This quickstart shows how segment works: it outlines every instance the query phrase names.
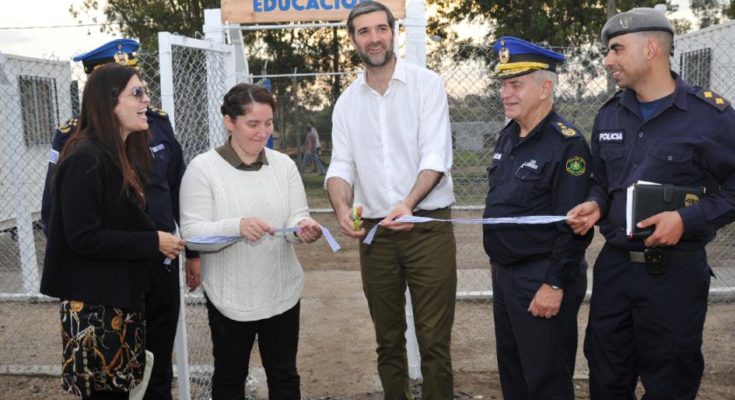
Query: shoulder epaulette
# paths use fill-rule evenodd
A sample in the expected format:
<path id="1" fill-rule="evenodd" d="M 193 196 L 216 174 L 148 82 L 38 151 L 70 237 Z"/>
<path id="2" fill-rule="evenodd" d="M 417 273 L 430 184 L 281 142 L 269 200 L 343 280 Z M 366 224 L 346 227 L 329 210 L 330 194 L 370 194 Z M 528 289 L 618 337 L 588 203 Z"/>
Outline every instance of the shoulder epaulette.
<path id="1" fill-rule="evenodd" d="M 580 135 L 576 129 L 572 126 L 568 124 L 563 121 L 556 121 L 551 123 L 555 130 L 562 134 L 566 138 L 570 138 L 575 137 Z"/>
<path id="2" fill-rule="evenodd" d="M 164 111 L 161 109 L 151 105 L 149 105 L 148 108 L 148 114 L 159 117 L 164 118 L 168 118 L 168 114 Z"/>
<path id="3" fill-rule="evenodd" d="M 76 130 L 76 128 L 78 124 L 78 118 L 71 118 L 64 123 L 58 128 L 58 132 L 62 134 L 63 135 L 67 135 Z"/>
<path id="4" fill-rule="evenodd" d="M 701 89 L 694 93 L 697 97 L 714 107 L 721 111 L 723 111 L 730 106 L 730 102 L 721 96 L 714 92 L 708 89 Z"/>

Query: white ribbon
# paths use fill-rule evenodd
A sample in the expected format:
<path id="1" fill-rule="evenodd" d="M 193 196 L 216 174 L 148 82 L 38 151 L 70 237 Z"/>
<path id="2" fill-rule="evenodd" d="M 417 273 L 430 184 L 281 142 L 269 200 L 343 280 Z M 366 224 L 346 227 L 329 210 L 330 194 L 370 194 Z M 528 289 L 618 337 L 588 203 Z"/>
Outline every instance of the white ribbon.
<path id="1" fill-rule="evenodd" d="M 482 225 L 489 224 L 547 224 L 567 220 L 566 216 L 539 215 L 535 216 L 506 217 L 486 218 L 464 218 L 442 219 L 410 215 L 404 215 L 394 220 L 395 222 L 404 223 L 446 222 L 460 224 L 478 224 Z M 374 239 L 380 224 L 376 224 L 367 234 L 362 243 L 370 245 Z"/>
<path id="2" fill-rule="evenodd" d="M 206 245 L 226 245 L 218 249 L 220 249 L 238 241 L 245 240 L 242 236 L 203 236 L 201 237 L 195 237 L 187 239 L 187 243 Z M 333 252 L 340 251 L 341 247 L 328 229 L 322 225 L 320 225 L 322 233 Z M 301 227 L 288 227 L 286 228 L 280 228 L 274 229 L 274 233 L 281 233 L 285 234 L 294 233 L 300 231 Z"/>

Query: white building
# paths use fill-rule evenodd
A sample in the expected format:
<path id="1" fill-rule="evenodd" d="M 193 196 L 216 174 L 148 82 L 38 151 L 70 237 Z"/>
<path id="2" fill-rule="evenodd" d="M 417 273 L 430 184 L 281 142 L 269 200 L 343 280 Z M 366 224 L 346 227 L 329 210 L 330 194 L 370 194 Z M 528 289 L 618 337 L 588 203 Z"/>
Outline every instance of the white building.
<path id="1" fill-rule="evenodd" d="M 72 115 L 71 78 L 70 63 L 10 55 L 0 54 L 0 141 L 2 145 L 0 151 L 0 229 L 7 229 L 26 219 L 35 220 L 39 218 L 44 179 L 54 130 Z"/>
<path id="2" fill-rule="evenodd" d="M 680 72 L 681 77 L 690 84 L 710 89 L 731 101 L 735 101 L 735 21 L 730 21 L 712 26 L 676 37 L 674 46 L 673 69 Z"/>

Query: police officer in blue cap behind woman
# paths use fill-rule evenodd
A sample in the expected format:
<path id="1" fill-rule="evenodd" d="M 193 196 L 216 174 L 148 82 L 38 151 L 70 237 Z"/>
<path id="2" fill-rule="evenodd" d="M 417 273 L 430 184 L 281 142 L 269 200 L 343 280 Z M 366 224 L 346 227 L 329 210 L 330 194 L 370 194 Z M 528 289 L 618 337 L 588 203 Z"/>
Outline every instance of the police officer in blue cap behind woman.
<path id="1" fill-rule="evenodd" d="M 586 290 L 586 268 L 584 254 L 592 235 L 576 236 L 569 226 L 561 222 L 547 225 L 485 225 L 483 233 L 484 246 L 492 265 L 493 309 L 499 374 L 504 398 L 516 400 L 547 399 L 574 399 L 573 377 L 577 344 L 577 314 Z M 563 215 L 587 196 L 590 184 L 589 147 L 580 132 L 556 112 L 553 106 L 554 89 L 557 81 L 556 66 L 565 60 L 564 56 L 514 37 L 506 36 L 498 39 L 493 48 L 499 57 L 494 77 L 501 80 L 501 94 L 506 117 L 512 119 L 499 134 L 489 170 L 489 186 L 484 217 L 508 217 L 538 215 Z"/>
<path id="2" fill-rule="evenodd" d="M 735 213 L 735 112 L 729 102 L 710 90 L 691 86 L 670 70 L 669 56 L 673 45 L 673 26 L 662 13 L 650 8 L 636 8 L 612 17 L 603 28 L 602 41 L 608 50 L 604 63 L 621 89 L 599 110 L 591 136 L 594 177 L 590 197 L 568 214 L 570 224 L 580 235 L 588 232 L 598 220 L 606 242 L 594 266 L 594 279 L 585 346 L 590 372 L 591 399 L 634 399 L 639 376 L 645 390 L 645 399 L 695 399 L 703 373 L 702 336 L 707 306 L 710 277 L 705 248 L 721 227 L 733 221 Z M 626 234 L 626 187 L 639 180 L 690 187 L 705 187 L 708 194 L 695 203 L 674 211 L 662 212 L 637 223 L 640 228 L 653 227 L 653 233 L 644 240 L 629 239 Z"/>
<path id="3" fill-rule="evenodd" d="M 145 399 L 171 399 L 172 371 L 172 353 L 180 307 L 178 262 L 161 258 L 161 263 L 167 262 L 166 266 L 148 269 L 145 298 L 145 314 L 147 334 L 145 346 L 154 356 L 153 368 Z M 148 215 L 159 230 L 174 233 L 179 216 L 179 189 L 185 166 L 180 144 L 176 141 L 171 124 L 166 113 L 149 105 L 146 112 L 149 129 L 149 146 L 153 159 L 153 171 L 146 181 L 145 193 Z M 134 52 L 140 48 L 139 43 L 131 39 L 116 39 L 86 53 L 74 57 L 74 61 L 82 61 L 86 74 L 90 74 L 98 67 L 112 62 L 134 67 L 138 64 Z M 78 120 L 75 116 L 56 131 L 53 139 L 42 203 L 42 221 L 46 233 L 51 213 L 53 193 L 52 182 L 63 147 L 72 134 L 76 133 Z M 187 271 L 198 271 L 199 261 L 198 254 L 187 251 Z"/>

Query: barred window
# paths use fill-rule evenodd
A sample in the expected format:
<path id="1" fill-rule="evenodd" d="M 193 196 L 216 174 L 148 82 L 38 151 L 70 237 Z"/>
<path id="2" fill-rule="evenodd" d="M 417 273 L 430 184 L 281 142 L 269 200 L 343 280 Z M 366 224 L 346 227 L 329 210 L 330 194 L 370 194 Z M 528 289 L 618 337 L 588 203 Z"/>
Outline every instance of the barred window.
<path id="1" fill-rule="evenodd" d="M 711 84 L 710 76 L 711 74 L 711 48 L 705 48 L 698 50 L 682 53 L 680 57 L 681 72 L 681 76 L 684 81 L 691 85 L 705 88 L 709 88 Z"/>
<path id="2" fill-rule="evenodd" d="M 56 80 L 53 78 L 22 75 L 18 77 L 21 103 L 23 127 L 23 135 L 26 146 L 41 145 L 46 145 L 51 143 L 54 130 L 58 124 L 58 105 L 56 89 Z"/>

